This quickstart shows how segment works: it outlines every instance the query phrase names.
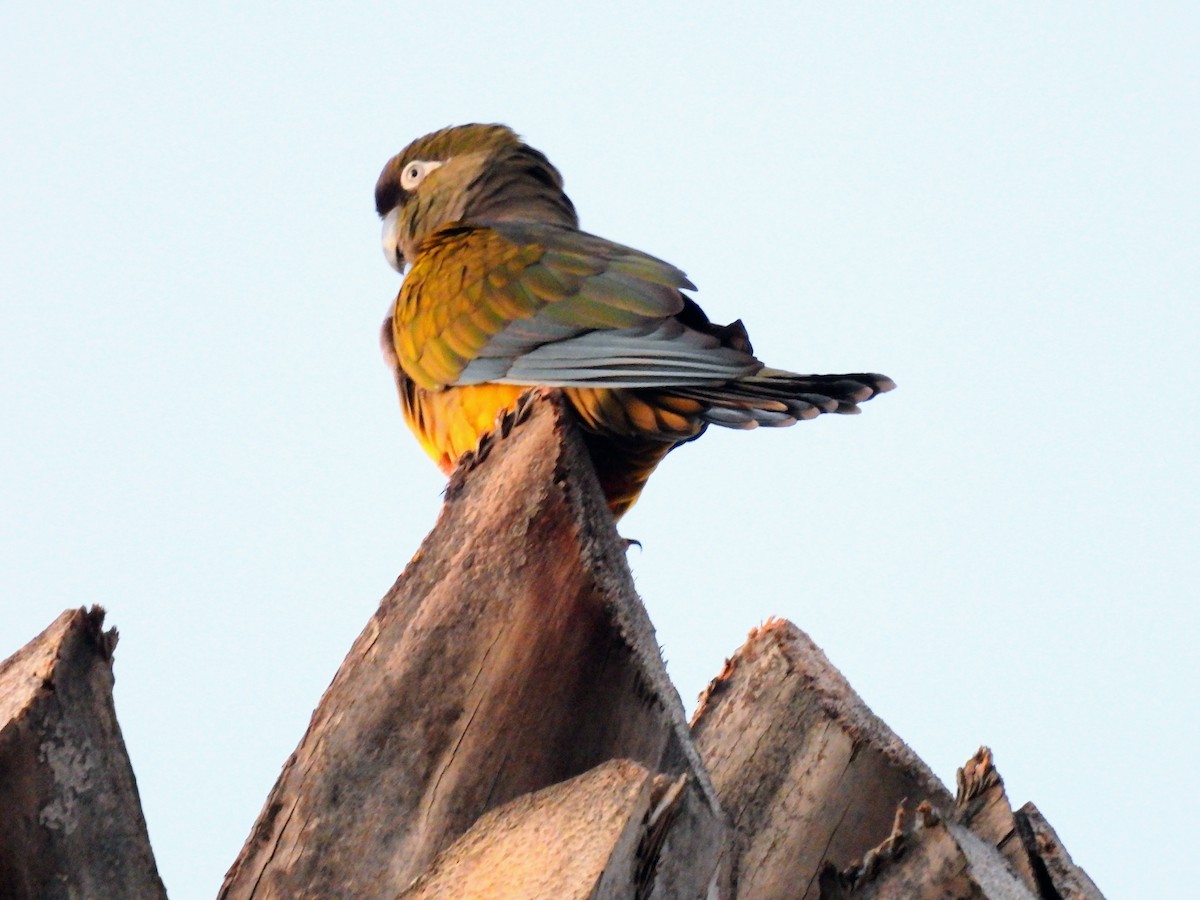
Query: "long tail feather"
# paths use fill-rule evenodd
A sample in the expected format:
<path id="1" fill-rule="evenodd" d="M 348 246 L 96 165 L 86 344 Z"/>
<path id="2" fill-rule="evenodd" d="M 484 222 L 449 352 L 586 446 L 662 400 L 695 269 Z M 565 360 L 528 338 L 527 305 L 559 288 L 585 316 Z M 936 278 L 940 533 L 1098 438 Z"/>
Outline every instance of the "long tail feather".
<path id="1" fill-rule="evenodd" d="M 872 373 L 805 375 L 770 369 L 718 386 L 674 388 L 669 393 L 704 403 L 703 421 L 730 428 L 782 427 L 794 424 L 797 420 L 813 418 L 822 413 L 855 414 L 859 412 L 859 404 L 894 388 L 896 384 L 888 377 Z"/>

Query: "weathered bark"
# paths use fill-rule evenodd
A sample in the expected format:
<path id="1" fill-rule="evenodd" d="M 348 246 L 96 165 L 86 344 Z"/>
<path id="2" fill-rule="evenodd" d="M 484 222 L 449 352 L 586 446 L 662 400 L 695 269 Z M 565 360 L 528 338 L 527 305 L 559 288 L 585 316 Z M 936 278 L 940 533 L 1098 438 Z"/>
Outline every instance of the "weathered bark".
<path id="1" fill-rule="evenodd" d="M 840 872 L 834 865 L 826 865 L 820 875 L 821 900 L 868 900 L 872 898 L 910 897 L 916 900 L 956 897 L 984 900 L 1104 900 L 1084 871 L 1075 866 L 1048 824 L 1030 803 L 1014 814 L 988 748 L 981 748 L 958 773 L 958 790 L 954 810 L 948 818 L 938 814 L 927 804 L 920 806 L 914 828 L 906 828 L 906 817 L 900 808 L 890 836 L 858 862 Z"/>
<path id="2" fill-rule="evenodd" d="M 150 847 L 133 772 L 123 742 L 112 699 L 112 654 L 117 638 L 116 630 L 103 631 L 103 609 L 65 611 L 41 634 L 0 665 L 0 896 L 8 900 L 94 897 L 165 898 Z"/>
<path id="3" fill-rule="evenodd" d="M 290 757 L 220 894 L 227 898 L 316 896 L 391 897 L 404 889 L 486 812 L 523 795 L 557 784 L 612 759 L 630 759 L 657 773 L 688 776 L 688 790 L 716 822 L 717 802 L 689 739 L 682 706 L 665 672 L 651 625 L 633 587 L 618 537 L 585 453 L 560 401 L 543 392 L 526 421 L 487 446 L 487 459 L 451 481 L 440 520 L 355 644 L 325 694 L 297 751 Z M 717 865 L 719 833 L 709 829 L 707 854 L 696 866 Z"/>
<path id="4" fill-rule="evenodd" d="M 844 866 L 863 855 L 888 833 L 898 802 L 928 800 L 941 809 L 950 809 L 953 799 L 931 771 L 885 724 L 875 717 L 810 639 L 789 621 L 774 620 L 754 631 L 708 688 L 693 719 L 692 733 L 722 805 L 734 828 L 731 868 L 737 896 L 745 898 L 815 898 L 819 892 L 817 877 L 824 861 Z"/>

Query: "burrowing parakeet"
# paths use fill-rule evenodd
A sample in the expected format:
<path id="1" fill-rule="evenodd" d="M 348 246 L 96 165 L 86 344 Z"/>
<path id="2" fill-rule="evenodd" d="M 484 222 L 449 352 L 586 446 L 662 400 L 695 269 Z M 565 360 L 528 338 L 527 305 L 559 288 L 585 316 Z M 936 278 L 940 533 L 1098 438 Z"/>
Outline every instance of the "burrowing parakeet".
<path id="1" fill-rule="evenodd" d="M 894 387 L 892 380 L 877 374 L 805 375 L 767 367 L 755 358 L 743 324 L 715 325 L 685 292 L 696 290 L 683 272 L 663 260 L 579 230 L 577 215 L 556 167 L 504 125 L 471 124 L 443 129 L 416 140 L 386 164 L 376 185 L 376 208 L 383 221 L 383 247 L 389 263 L 406 276 L 381 333 L 384 352 L 394 370 L 405 418 L 424 448 L 447 475 L 532 385 L 560 387 L 576 415 L 612 513 L 618 517 L 634 503 L 654 468 L 673 447 L 699 436 L 709 424 L 735 428 L 790 425 L 825 412 L 856 413 L 858 404 Z"/>

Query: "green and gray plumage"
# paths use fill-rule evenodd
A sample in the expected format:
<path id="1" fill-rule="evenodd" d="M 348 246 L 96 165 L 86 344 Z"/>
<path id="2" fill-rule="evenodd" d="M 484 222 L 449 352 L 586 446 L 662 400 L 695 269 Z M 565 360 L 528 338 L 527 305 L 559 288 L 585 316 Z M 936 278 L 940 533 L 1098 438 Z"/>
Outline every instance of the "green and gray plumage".
<path id="1" fill-rule="evenodd" d="M 427 451 L 448 473 L 528 386 L 561 387 L 578 416 L 613 513 L 619 516 L 633 503 L 653 468 L 671 448 L 698 436 L 708 424 L 737 428 L 789 425 L 824 412 L 854 413 L 859 403 L 895 386 L 888 378 L 876 374 L 804 375 L 766 367 L 755 358 L 742 323 L 714 326 L 686 292 L 696 290 L 681 271 L 663 260 L 580 231 L 574 206 L 563 191 L 561 176 L 545 157 L 502 125 L 470 125 L 444 129 L 415 141 L 387 164 L 376 187 L 376 207 L 384 222 L 384 250 L 391 265 L 408 273 L 383 331 L 384 350 L 395 371 L 406 418 Z"/>

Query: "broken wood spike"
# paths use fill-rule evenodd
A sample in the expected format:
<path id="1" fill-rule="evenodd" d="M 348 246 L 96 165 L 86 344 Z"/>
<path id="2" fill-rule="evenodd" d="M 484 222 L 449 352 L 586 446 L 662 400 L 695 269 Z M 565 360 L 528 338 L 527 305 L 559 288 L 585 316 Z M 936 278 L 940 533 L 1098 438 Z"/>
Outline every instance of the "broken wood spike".
<path id="1" fill-rule="evenodd" d="M 1003 782 L 994 766 L 991 750 L 982 745 L 973 757 L 956 772 L 957 791 L 955 805 L 961 809 L 986 792 L 994 788 L 1003 789 Z"/>
<path id="2" fill-rule="evenodd" d="M 136 784 L 112 701 L 112 659 L 117 640 L 116 629 L 103 630 L 104 609 L 95 606 L 64 611 L 48 628 L 0 665 L 0 896 L 8 900 L 48 900 L 71 897 L 165 898 L 149 842 Z"/>
<path id="3" fill-rule="evenodd" d="M 927 766 L 867 707 L 819 649 L 800 629 L 786 620 L 770 619 L 752 633 L 701 697 L 691 732 L 734 831 L 730 869 L 737 897 L 810 899 L 819 896 L 818 876 L 827 861 L 839 868 L 865 856 L 895 826 L 897 806 L 906 798 L 949 811 L 953 799 Z"/>
<path id="4" fill-rule="evenodd" d="M 573 421 L 555 393 L 534 392 L 523 424 L 491 444 L 490 454 L 466 477 L 456 478 L 435 528 L 355 643 L 312 718 L 308 732 L 287 764 L 222 889 L 223 897 L 396 896 L 491 810 L 588 772 L 613 759 L 626 759 L 654 774 L 688 778 L 679 802 L 695 811 L 670 827 L 663 840 L 664 855 L 687 843 L 696 854 L 685 868 L 660 859 L 654 878 L 697 877 L 696 857 L 718 866 L 722 834 L 717 800 L 690 739 L 681 703 L 667 676 L 652 626 L 633 587 L 620 540 Z"/>
<path id="5" fill-rule="evenodd" d="M 1015 814 L 1018 832 L 1027 851 L 1035 862 L 1034 868 L 1043 897 L 1065 900 L 1103 900 L 1102 894 L 1085 870 L 1076 865 L 1055 831 L 1032 802 L 1027 802 Z"/>

